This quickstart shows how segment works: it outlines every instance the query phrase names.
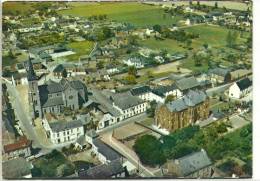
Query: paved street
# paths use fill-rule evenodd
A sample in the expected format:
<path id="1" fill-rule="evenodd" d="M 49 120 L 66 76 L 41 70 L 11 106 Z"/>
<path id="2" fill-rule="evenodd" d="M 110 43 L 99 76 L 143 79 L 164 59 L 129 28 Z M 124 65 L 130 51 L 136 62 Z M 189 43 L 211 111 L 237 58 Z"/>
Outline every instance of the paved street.
<path id="1" fill-rule="evenodd" d="M 24 107 L 22 103 L 21 102 L 21 94 L 20 96 L 16 88 L 16 87 L 9 83 L 10 82 L 5 81 L 6 83 L 11 102 L 17 117 L 17 118 L 20 122 L 21 127 L 24 133 L 28 138 L 29 139 L 33 141 L 33 147 L 38 147 L 43 149 L 42 152 L 47 153 L 54 149 L 59 149 L 63 147 L 64 145 L 68 145 L 70 143 L 55 145 L 48 143 L 46 143 L 40 136 L 39 138 L 38 131 L 36 134 L 36 131 L 33 125 L 29 116 L 24 109 Z"/>

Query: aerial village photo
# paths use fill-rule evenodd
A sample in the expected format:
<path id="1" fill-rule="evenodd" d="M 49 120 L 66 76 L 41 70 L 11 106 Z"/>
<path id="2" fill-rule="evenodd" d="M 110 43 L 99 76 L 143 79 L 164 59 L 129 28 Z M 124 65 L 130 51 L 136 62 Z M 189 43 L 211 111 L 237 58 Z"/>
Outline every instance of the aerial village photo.
<path id="1" fill-rule="evenodd" d="M 154 179 L 183 179 L 198 178 L 202 179 L 223 178 L 252 178 L 252 141 L 252 71 L 252 36 L 253 20 L 251 0 L 155 0 L 76 1 L 2 1 L 2 74 L 1 78 L 2 96 L 2 179 L 9 179 Z"/>

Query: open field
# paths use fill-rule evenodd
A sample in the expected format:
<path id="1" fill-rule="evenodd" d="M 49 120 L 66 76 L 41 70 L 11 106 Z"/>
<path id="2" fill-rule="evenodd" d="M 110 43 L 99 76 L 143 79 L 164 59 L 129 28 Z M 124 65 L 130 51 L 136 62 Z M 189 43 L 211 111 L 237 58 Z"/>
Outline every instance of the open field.
<path id="1" fill-rule="evenodd" d="M 90 41 L 83 41 L 79 42 L 73 42 L 68 44 L 68 47 L 72 49 L 72 51 L 76 52 L 76 54 L 70 55 L 66 57 L 69 61 L 76 61 L 78 60 L 80 56 L 84 55 L 88 55 L 91 51 L 94 45 L 94 43 Z"/>
<path id="2" fill-rule="evenodd" d="M 147 5 L 134 2 L 118 3 L 120 2 L 114 3 L 84 3 L 80 2 L 80 7 L 78 3 L 71 3 L 72 9 L 60 11 L 61 14 L 79 16 L 88 17 L 94 15 L 106 14 L 110 19 L 115 20 L 121 22 L 125 22 L 133 24 L 137 26 L 145 27 L 146 26 L 151 26 L 155 24 L 168 25 L 175 23 L 183 17 L 172 17 L 166 14 L 164 16 L 164 11 L 161 7 L 157 6 Z"/>
<path id="3" fill-rule="evenodd" d="M 189 32 L 195 33 L 200 35 L 200 37 L 196 39 L 192 40 L 192 47 L 196 49 L 196 48 L 200 47 L 205 43 L 209 44 L 209 46 L 216 47 L 221 47 L 226 46 L 226 39 L 227 35 L 230 30 L 229 29 L 214 25 L 208 25 L 202 24 L 202 25 L 187 27 L 186 27 L 183 29 Z M 238 37 L 238 43 L 246 41 L 246 39 Z M 244 34 L 247 35 L 247 33 Z"/>
<path id="4" fill-rule="evenodd" d="M 169 53 L 184 52 L 182 51 L 186 50 L 179 45 L 182 44 L 177 41 L 172 39 L 158 40 L 157 40 L 153 38 L 149 38 L 151 39 L 147 39 L 141 42 L 140 43 L 145 46 L 151 49 L 157 50 L 161 50 L 164 49 L 168 51 Z"/>
<path id="5" fill-rule="evenodd" d="M 34 9 L 33 6 L 34 3 L 28 2 L 4 2 L 3 5 L 3 15 L 13 13 L 17 13 L 18 11 L 19 15 L 21 12 L 22 14 Z"/>

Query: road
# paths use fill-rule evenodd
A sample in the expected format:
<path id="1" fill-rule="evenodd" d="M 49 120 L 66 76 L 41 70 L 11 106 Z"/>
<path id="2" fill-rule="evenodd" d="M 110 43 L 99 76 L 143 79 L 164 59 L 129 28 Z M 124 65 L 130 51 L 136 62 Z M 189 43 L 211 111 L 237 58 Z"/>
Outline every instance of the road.
<path id="1" fill-rule="evenodd" d="M 37 147 L 42 149 L 42 152 L 47 153 L 54 149 L 59 149 L 65 145 L 61 144 L 57 145 L 51 144 L 46 144 L 41 140 L 37 134 L 33 125 L 30 117 L 26 111 L 25 112 L 24 107 L 20 100 L 21 94 L 20 96 L 16 88 L 16 87 L 9 82 L 5 81 L 7 86 L 8 94 L 9 94 L 11 103 L 14 110 L 16 114 L 17 119 L 20 121 L 21 128 L 26 136 L 31 140 L 33 141 L 33 147 Z"/>
<path id="2" fill-rule="evenodd" d="M 112 137 L 112 132 L 108 132 L 108 133 L 102 135 L 102 141 L 103 141 L 117 151 L 126 158 L 134 165 L 138 168 L 140 176 L 141 175 L 143 175 L 147 177 L 155 177 L 154 172 L 154 171 L 158 171 L 158 168 L 157 170 L 153 170 L 151 171 L 152 168 L 150 168 L 150 170 L 146 167 L 142 165 L 138 157 L 135 152 L 119 141 Z"/>

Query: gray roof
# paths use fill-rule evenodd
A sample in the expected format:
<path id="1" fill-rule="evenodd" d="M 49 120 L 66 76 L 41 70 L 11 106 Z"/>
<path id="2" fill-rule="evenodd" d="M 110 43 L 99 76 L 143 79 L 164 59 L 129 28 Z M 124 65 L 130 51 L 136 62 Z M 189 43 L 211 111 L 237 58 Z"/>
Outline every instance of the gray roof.
<path id="1" fill-rule="evenodd" d="M 98 107 L 99 109 L 105 113 L 109 112 L 111 115 L 116 116 L 116 117 L 121 115 L 120 111 L 114 108 L 113 105 L 112 101 L 107 98 L 101 91 L 94 89 L 92 91 L 93 96 L 90 96 L 90 100 L 91 99 L 95 102 L 101 104 Z"/>
<path id="2" fill-rule="evenodd" d="M 51 107 L 57 105 L 63 105 L 64 104 L 62 96 L 59 96 L 55 97 L 49 98 L 45 101 L 41 101 L 42 105 L 43 108 L 47 107 Z"/>
<path id="3" fill-rule="evenodd" d="M 109 146 L 103 142 L 99 139 L 98 138 L 93 140 L 93 144 L 97 147 L 99 153 L 106 157 L 107 160 L 112 161 L 122 157 L 121 155 Z"/>
<path id="4" fill-rule="evenodd" d="M 177 89 L 177 86 L 174 84 L 170 85 L 164 86 L 162 86 L 157 87 L 151 91 L 154 91 L 152 92 L 160 96 L 164 97 L 166 93 Z"/>
<path id="5" fill-rule="evenodd" d="M 200 85 L 198 81 L 197 81 L 195 77 L 192 76 L 192 77 L 185 78 L 181 79 L 176 82 L 176 86 L 181 90 L 185 90 L 194 88 L 199 86 Z"/>
<path id="6" fill-rule="evenodd" d="M 81 145 L 82 146 L 87 145 L 87 143 L 86 139 L 84 135 L 80 136 L 77 140 L 77 143 Z"/>
<path id="7" fill-rule="evenodd" d="M 119 93 L 112 95 L 111 99 L 112 99 L 113 102 L 114 100 L 115 105 L 119 107 L 120 109 L 124 110 L 135 106 L 143 103 L 144 101 L 138 97 L 134 96 L 129 92 L 124 92 L 126 93 Z"/>
<path id="8" fill-rule="evenodd" d="M 240 90 L 244 90 L 251 86 L 252 86 L 252 82 L 249 78 L 245 78 L 243 79 L 236 82 L 236 83 Z"/>
<path id="9" fill-rule="evenodd" d="M 79 177 L 82 178 L 98 179 L 102 178 L 106 179 L 110 178 L 115 175 L 118 174 L 123 173 L 125 171 L 120 160 L 121 159 L 117 159 L 117 160 L 112 161 L 109 163 L 104 164 L 93 167 L 85 171 L 79 172 Z"/>
<path id="10" fill-rule="evenodd" d="M 53 72 L 57 73 L 62 72 L 66 69 L 65 68 L 62 64 L 57 65 L 54 69 Z"/>
<path id="11" fill-rule="evenodd" d="M 137 96 L 142 94 L 150 92 L 151 90 L 149 86 L 141 86 L 137 87 L 133 88 L 132 87 L 131 92 L 133 96 Z"/>
<path id="12" fill-rule="evenodd" d="M 53 122 L 49 123 L 50 127 L 51 128 L 53 132 L 58 132 L 65 131 L 70 129 L 82 127 L 83 125 L 81 121 L 79 120 L 75 120 L 71 121 L 61 121 Z"/>
<path id="13" fill-rule="evenodd" d="M 189 90 L 189 92 L 181 98 L 170 102 L 166 104 L 166 106 L 171 112 L 178 111 L 176 112 L 181 111 L 187 109 L 189 107 L 191 107 L 203 102 L 206 100 L 207 96 L 205 92 L 199 90 L 193 91 L 195 90 Z"/>
<path id="14" fill-rule="evenodd" d="M 215 74 L 216 75 L 225 77 L 229 72 L 230 74 L 230 70 L 228 69 L 220 68 L 216 67 L 218 68 L 211 69 L 209 70 L 209 74 Z"/>
<path id="15" fill-rule="evenodd" d="M 12 179 L 10 178 L 17 179 L 22 178 L 23 176 L 31 174 L 31 164 L 24 159 L 24 158 L 19 157 L 17 158 L 3 162 L 2 164 L 3 178 L 8 179 Z"/>
<path id="16" fill-rule="evenodd" d="M 175 160 L 175 163 L 179 163 L 177 164 L 182 175 L 185 176 L 189 175 L 193 173 L 206 167 L 211 165 L 212 163 L 205 150 L 202 149 L 201 151 L 193 153 L 190 154 Z"/>

